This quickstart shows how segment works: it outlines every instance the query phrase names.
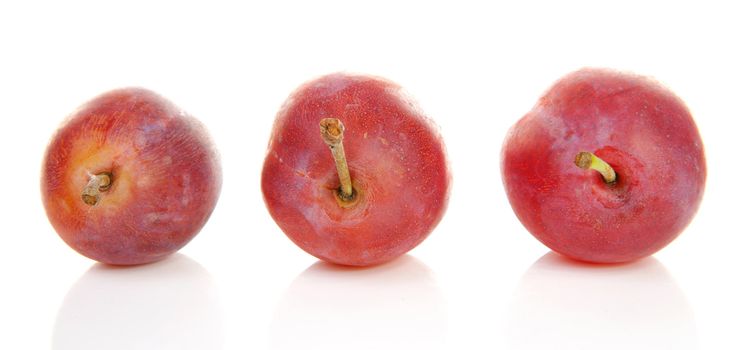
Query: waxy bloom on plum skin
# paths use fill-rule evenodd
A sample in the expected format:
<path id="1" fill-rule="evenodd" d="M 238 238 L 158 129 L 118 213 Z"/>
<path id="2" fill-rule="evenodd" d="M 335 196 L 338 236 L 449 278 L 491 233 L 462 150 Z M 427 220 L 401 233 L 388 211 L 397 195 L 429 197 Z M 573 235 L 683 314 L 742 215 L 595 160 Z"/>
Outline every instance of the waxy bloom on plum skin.
<path id="1" fill-rule="evenodd" d="M 555 83 L 529 112 L 510 129 L 501 151 L 501 174 L 509 201 L 518 218 L 529 232 L 552 250 L 578 260 L 600 263 L 628 262 L 653 254 L 674 240 L 691 221 L 701 203 L 706 177 L 706 166 L 703 145 L 699 132 L 685 104 L 669 90 L 649 78 L 605 69 L 583 69 L 568 75 Z"/>
<path id="2" fill-rule="evenodd" d="M 262 173 L 262 191 L 269 213 L 286 235 L 302 249 L 323 260 L 343 265 L 368 266 L 386 262 L 407 252 L 423 241 L 438 224 L 446 210 L 451 179 L 445 148 L 439 131 L 397 84 L 381 78 L 338 73 L 325 76 L 306 83 L 296 90 L 284 103 L 274 123 Z"/>
<path id="3" fill-rule="evenodd" d="M 81 254 L 105 264 L 132 265 L 157 261 L 180 249 L 198 233 L 209 218 L 219 197 L 222 179 L 220 161 L 209 135 L 202 125 L 163 97 L 143 88 L 126 88 L 108 92 L 95 98 L 82 106 L 66 120 L 52 138 L 44 156 L 41 183 L 42 200 L 51 224 L 66 243 Z"/>

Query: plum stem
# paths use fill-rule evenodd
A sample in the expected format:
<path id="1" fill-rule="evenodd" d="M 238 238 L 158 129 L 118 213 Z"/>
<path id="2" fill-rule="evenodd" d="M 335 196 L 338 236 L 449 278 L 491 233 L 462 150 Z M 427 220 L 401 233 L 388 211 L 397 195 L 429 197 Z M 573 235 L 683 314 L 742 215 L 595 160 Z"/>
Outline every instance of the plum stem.
<path id="1" fill-rule="evenodd" d="M 583 151 L 578 153 L 574 161 L 577 166 L 582 169 L 592 169 L 598 171 L 602 176 L 605 183 L 610 184 L 614 183 L 617 177 L 615 172 L 611 166 L 603 160 L 592 153 Z"/>
<path id="2" fill-rule="evenodd" d="M 84 188 L 82 192 L 82 200 L 87 204 L 91 206 L 95 205 L 99 202 L 100 198 L 100 193 L 110 188 L 112 182 L 111 173 L 101 173 L 96 175 L 91 175 L 90 180 Z"/>
<path id="3" fill-rule="evenodd" d="M 338 118 L 324 118 L 319 122 L 321 137 L 330 149 L 335 161 L 340 184 L 339 196 L 345 201 L 349 201 L 353 199 L 353 192 L 352 183 L 345 155 L 343 144 L 344 131 L 345 129 L 343 124 Z"/>

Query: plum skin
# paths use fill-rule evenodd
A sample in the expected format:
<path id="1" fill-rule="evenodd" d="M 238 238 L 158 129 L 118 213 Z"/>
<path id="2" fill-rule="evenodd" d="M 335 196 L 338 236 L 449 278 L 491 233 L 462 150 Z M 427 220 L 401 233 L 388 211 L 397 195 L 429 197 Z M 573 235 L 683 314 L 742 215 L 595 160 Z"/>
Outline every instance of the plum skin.
<path id="1" fill-rule="evenodd" d="M 302 249 L 320 259 L 342 265 L 365 266 L 383 263 L 404 254 L 423 241 L 440 221 L 447 207 L 451 177 L 441 136 L 437 128 L 415 105 L 396 84 L 380 78 L 338 73 L 325 76 L 304 84 L 288 98 L 276 117 L 263 167 L 261 185 L 265 202 L 272 217 L 285 234 Z M 339 118 L 345 126 L 344 147 L 356 194 L 356 201 L 344 209 L 336 199 L 339 183 L 333 158 L 320 136 L 318 127 L 320 120 L 327 117 Z"/>
<path id="2" fill-rule="evenodd" d="M 105 93 L 86 103 L 67 119 L 53 137 L 44 156 L 41 183 L 42 200 L 48 217 L 55 230 L 69 246 L 83 255 L 100 262 L 116 265 L 134 265 L 157 261 L 178 250 L 186 244 L 199 232 L 211 215 L 219 196 L 222 179 L 219 159 L 208 133 L 200 123 L 154 92 L 140 88 L 126 88 Z M 91 176 L 99 173 L 112 173 L 112 184 L 95 206 L 88 205 L 82 199 L 82 190 Z"/>
<path id="3" fill-rule="evenodd" d="M 510 129 L 501 151 L 501 174 L 509 201 L 518 218 L 529 232 L 554 251 L 577 260 L 600 263 L 628 262 L 653 254 L 675 239 L 693 218 L 701 202 L 706 176 L 704 149 L 697 127 L 684 103 L 666 88 L 645 77 L 604 69 L 582 69 L 566 76 L 554 84 L 539 101 L 534 108 Z M 573 157 L 580 151 L 591 151 L 615 168 L 618 178 L 614 185 L 606 184 L 598 172 L 576 168 Z"/>

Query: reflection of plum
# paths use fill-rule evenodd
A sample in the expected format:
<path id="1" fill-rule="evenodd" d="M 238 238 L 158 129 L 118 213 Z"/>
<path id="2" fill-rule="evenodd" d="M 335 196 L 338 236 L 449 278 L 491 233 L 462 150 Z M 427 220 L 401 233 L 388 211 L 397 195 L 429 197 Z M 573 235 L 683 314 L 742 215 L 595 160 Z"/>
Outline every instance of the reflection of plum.
<path id="1" fill-rule="evenodd" d="M 549 252 L 532 265 L 522 279 L 514 299 L 508 333 L 511 347 L 517 349 L 685 349 L 696 348 L 695 326 L 692 313 L 684 295 L 662 264 L 652 257 L 631 264 L 599 266 L 575 262 Z"/>
<path id="2" fill-rule="evenodd" d="M 316 263 L 303 272 L 293 281 L 278 306 L 271 328 L 272 343 L 275 349 L 361 349 L 389 349 L 405 346 L 415 346 L 419 349 L 442 346 L 447 322 L 444 303 L 441 293 L 434 280 L 430 269 L 413 257 L 403 256 L 395 261 L 368 269 L 342 267 L 322 262 Z"/>
<path id="3" fill-rule="evenodd" d="M 131 268 L 120 268 L 96 264 L 85 273 L 69 291 L 58 314 L 53 337 L 53 349 L 97 350 L 138 349 L 216 349 L 222 347 L 222 337 L 220 323 L 220 311 L 211 277 L 202 266 L 185 256 L 178 254 L 160 262 Z"/>

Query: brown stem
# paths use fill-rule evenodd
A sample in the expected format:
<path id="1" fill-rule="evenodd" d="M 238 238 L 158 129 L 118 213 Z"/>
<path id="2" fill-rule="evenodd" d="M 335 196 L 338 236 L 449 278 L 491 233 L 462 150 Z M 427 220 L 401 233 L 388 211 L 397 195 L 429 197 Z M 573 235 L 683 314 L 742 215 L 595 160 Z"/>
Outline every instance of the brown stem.
<path id="1" fill-rule="evenodd" d="M 102 174 L 92 175 L 89 181 L 82 191 L 82 200 L 87 204 L 91 206 L 95 205 L 99 202 L 100 198 L 100 193 L 110 188 L 112 179 L 110 173 L 100 173 Z"/>
<path id="2" fill-rule="evenodd" d="M 329 147 L 335 160 L 338 175 L 341 186 L 340 185 L 339 195 L 343 200 L 348 201 L 353 199 L 353 191 L 351 179 L 346 160 L 343 144 L 344 131 L 345 129 L 343 124 L 338 118 L 324 118 L 319 122 L 321 136 L 324 141 Z"/>
<path id="3" fill-rule="evenodd" d="M 590 152 L 583 152 L 578 153 L 575 159 L 575 163 L 579 168 L 587 170 L 588 169 L 592 169 L 598 171 L 602 175 L 603 179 L 607 184 L 611 184 L 615 182 L 617 177 L 615 172 L 611 166 L 600 158 Z"/>

